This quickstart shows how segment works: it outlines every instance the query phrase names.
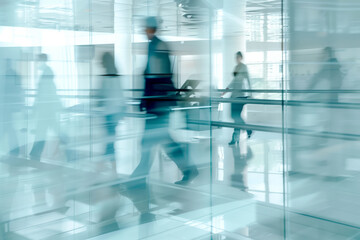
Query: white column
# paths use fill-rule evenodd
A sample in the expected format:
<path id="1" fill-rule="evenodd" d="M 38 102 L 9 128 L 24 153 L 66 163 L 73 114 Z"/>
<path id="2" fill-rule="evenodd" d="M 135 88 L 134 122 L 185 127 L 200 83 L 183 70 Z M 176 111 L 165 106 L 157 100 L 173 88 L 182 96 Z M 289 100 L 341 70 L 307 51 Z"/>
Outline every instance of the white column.
<path id="1" fill-rule="evenodd" d="M 246 63 L 246 34 L 245 30 L 246 18 L 246 0 L 225 0 L 223 7 L 223 27 L 222 48 L 221 50 L 223 62 L 223 87 L 226 88 L 228 84 L 232 81 L 233 76 L 232 73 L 234 68 L 236 64 L 235 59 L 235 52 L 241 51 L 244 55 Z M 226 121 L 230 120 L 230 104 L 224 104 L 223 120 Z"/>
<path id="2" fill-rule="evenodd" d="M 114 53 L 116 64 L 118 68 L 119 74 L 131 76 L 133 67 L 132 64 L 133 63 L 132 58 L 132 33 L 133 29 L 132 22 L 132 16 L 131 18 L 132 10 L 124 11 L 123 6 L 122 8 L 123 2 L 121 5 L 122 0 L 114 0 L 114 30 L 115 40 L 114 49 Z M 129 88 L 132 86 L 131 81 L 132 81 L 130 76 L 123 84 L 123 88 Z"/>

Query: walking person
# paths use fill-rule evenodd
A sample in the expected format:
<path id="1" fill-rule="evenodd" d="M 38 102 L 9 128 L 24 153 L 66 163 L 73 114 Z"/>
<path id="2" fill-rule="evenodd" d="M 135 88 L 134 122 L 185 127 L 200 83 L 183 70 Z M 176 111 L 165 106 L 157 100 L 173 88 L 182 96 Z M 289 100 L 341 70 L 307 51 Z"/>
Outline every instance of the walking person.
<path id="1" fill-rule="evenodd" d="M 251 95 L 247 92 L 241 90 L 247 90 L 251 89 L 251 87 L 248 70 L 247 66 L 243 62 L 243 55 L 240 51 L 236 53 L 236 60 L 237 64 L 234 69 L 233 74 L 233 80 L 227 88 L 232 90 L 231 98 L 235 100 L 238 99 L 245 99 Z M 231 117 L 236 124 L 245 124 L 245 122 L 241 116 L 245 103 L 238 103 L 234 102 L 236 103 L 231 103 Z M 240 133 L 242 128 L 235 128 L 232 137 L 231 142 L 230 140 L 229 145 L 233 145 L 239 142 Z M 246 130 L 247 132 L 248 138 L 250 138 L 252 134 L 252 130 Z M 224 91 L 223 95 L 226 93 Z"/>
<path id="2" fill-rule="evenodd" d="M 68 147 L 69 138 L 60 128 L 60 115 L 63 108 L 60 97 L 57 93 L 57 89 L 54 80 L 54 73 L 50 66 L 47 64 L 48 60 L 47 54 L 38 54 L 38 60 L 40 76 L 37 88 L 37 92 L 33 107 L 33 112 L 36 120 L 35 137 L 34 143 L 30 155 L 30 159 L 36 161 L 41 161 L 41 157 L 48 137 L 48 131 L 51 130 L 56 133 L 60 141 L 60 143 L 64 145 L 65 149 L 66 160 L 71 161 L 73 157 Z M 64 208 L 66 200 L 65 193 L 65 186 L 62 180 L 64 176 L 63 169 L 53 173 L 46 180 L 51 187 L 37 187 L 35 183 L 33 187 L 34 199 L 35 200 L 34 209 L 41 206 L 50 204 L 46 196 L 46 190 L 53 196 L 52 208 Z"/>
<path id="3" fill-rule="evenodd" d="M 335 56 L 334 50 L 330 47 L 325 47 L 322 52 L 323 61 L 318 72 L 311 78 L 309 87 L 307 88 L 310 90 L 318 89 L 325 90 L 330 90 L 331 92 L 327 94 L 326 93 L 322 94 L 327 102 L 339 102 L 339 90 L 341 90 L 344 75 L 341 71 L 341 66 L 339 62 Z"/>
<path id="4" fill-rule="evenodd" d="M 0 92 L 1 90 L 0 105 L 0 131 L 2 135 L 7 137 L 9 148 L 9 154 L 13 156 L 19 155 L 20 151 L 19 138 L 18 140 L 19 131 L 15 127 L 15 114 L 20 113 L 24 110 L 24 102 L 25 104 L 24 92 L 21 86 L 21 77 L 17 73 L 13 67 L 13 61 L 10 59 L 6 59 L 6 70 L 4 78 L 4 81 L 1 82 L 2 86 Z"/>
<path id="5" fill-rule="evenodd" d="M 118 73 L 115 63 L 114 56 L 109 52 L 105 52 L 102 56 L 102 65 L 105 70 L 105 74 L 101 75 L 101 87 L 99 93 L 99 106 L 103 107 L 103 111 L 105 123 L 105 126 L 108 138 L 106 144 L 105 155 L 108 156 L 111 162 L 112 168 L 113 173 L 116 173 L 115 143 L 116 141 L 116 128 L 118 124 L 122 117 L 122 112 L 123 114 L 125 106 L 124 104 L 123 93 L 120 79 L 122 78 Z"/>
<path id="6" fill-rule="evenodd" d="M 180 144 L 175 142 L 170 135 L 169 130 L 169 117 L 171 107 L 176 105 L 175 87 L 172 81 L 172 73 L 169 55 L 169 49 L 166 43 L 161 40 L 155 35 L 158 27 L 158 21 L 156 17 L 148 17 L 146 20 L 146 34 L 149 41 L 147 66 L 144 73 L 145 83 L 144 97 L 141 103 L 141 110 L 145 110 L 147 114 L 153 116 L 146 119 L 145 130 L 142 141 L 142 153 L 141 160 L 139 164 L 132 174 L 132 177 L 146 176 L 149 172 L 152 164 L 151 151 L 156 145 L 161 144 L 169 157 L 177 166 L 183 174 L 183 178 L 175 183 L 180 184 L 189 184 L 198 174 L 198 169 L 194 166 L 190 166 L 182 148 Z"/>
<path id="7" fill-rule="evenodd" d="M 41 156 L 45 146 L 47 135 L 48 130 L 52 130 L 57 133 L 61 143 L 65 145 L 66 157 L 68 161 L 71 160 L 70 151 L 67 149 L 68 139 L 67 135 L 61 131 L 60 126 L 60 114 L 62 110 L 62 104 L 60 98 L 57 93 L 57 89 L 54 80 L 54 75 L 53 71 L 47 63 L 48 59 L 47 54 L 39 54 L 38 57 L 40 77 L 37 89 L 37 93 L 33 107 L 33 110 L 36 121 L 35 140 L 32 149 L 30 153 L 30 159 L 40 161 Z"/>

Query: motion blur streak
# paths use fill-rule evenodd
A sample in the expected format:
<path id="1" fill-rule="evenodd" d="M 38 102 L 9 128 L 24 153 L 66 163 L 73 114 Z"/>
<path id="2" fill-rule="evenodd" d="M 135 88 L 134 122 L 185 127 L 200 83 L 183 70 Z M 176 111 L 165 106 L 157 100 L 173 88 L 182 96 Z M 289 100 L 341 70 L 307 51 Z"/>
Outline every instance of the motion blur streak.
<path id="1" fill-rule="evenodd" d="M 360 2 L 355 0 L 89 0 L 1 0 L 0 5 L 0 240 L 161 239 L 232 239 L 276 240 L 281 239 L 360 239 L 359 175 L 360 169 L 360 128 L 358 122 L 360 115 L 360 27 Z"/>

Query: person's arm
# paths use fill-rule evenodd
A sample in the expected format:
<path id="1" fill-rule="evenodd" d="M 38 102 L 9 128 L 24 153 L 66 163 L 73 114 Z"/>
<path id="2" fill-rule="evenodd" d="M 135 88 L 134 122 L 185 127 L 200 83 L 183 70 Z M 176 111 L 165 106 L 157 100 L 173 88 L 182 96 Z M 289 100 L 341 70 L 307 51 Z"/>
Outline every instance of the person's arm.
<path id="1" fill-rule="evenodd" d="M 226 93 L 230 92 L 227 90 L 232 89 L 233 89 L 234 84 L 234 80 L 232 80 L 232 81 L 225 90 L 227 91 L 224 91 L 221 95 L 222 98 Z"/>
<path id="2" fill-rule="evenodd" d="M 235 67 L 233 71 L 233 77 L 234 77 L 233 79 L 225 90 L 233 89 L 234 88 L 234 84 L 236 83 L 234 83 L 236 75 L 237 75 L 237 67 Z M 225 91 L 221 94 L 221 98 L 222 97 L 227 93 L 230 91 Z"/>
<path id="3" fill-rule="evenodd" d="M 313 90 L 317 83 L 321 80 L 324 73 L 324 70 L 323 69 L 321 70 L 317 73 L 314 75 L 313 76 L 310 80 L 310 82 L 308 86 L 309 91 L 310 90 Z"/>
<path id="4" fill-rule="evenodd" d="M 327 78 L 327 76 L 329 72 L 329 68 L 328 63 L 329 65 L 330 61 L 328 61 L 324 64 L 323 62 L 322 65 L 319 71 L 315 74 L 313 76 L 310 80 L 308 87 L 309 90 L 313 90 L 316 85 L 325 78 Z"/>

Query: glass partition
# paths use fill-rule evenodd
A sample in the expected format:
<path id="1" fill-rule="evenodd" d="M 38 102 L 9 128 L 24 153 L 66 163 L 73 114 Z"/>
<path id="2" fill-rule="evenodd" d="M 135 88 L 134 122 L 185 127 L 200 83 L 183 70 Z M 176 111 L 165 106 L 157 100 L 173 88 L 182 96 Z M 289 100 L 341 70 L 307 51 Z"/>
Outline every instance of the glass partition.
<path id="1" fill-rule="evenodd" d="M 357 187 L 359 169 L 357 147 L 358 85 L 358 3 L 354 0 L 331 1 L 263 0 L 105 0 L 101 1 L 89 0 L 13 0 L 0 3 L 0 239 L 257 239 L 359 239 Z"/>

